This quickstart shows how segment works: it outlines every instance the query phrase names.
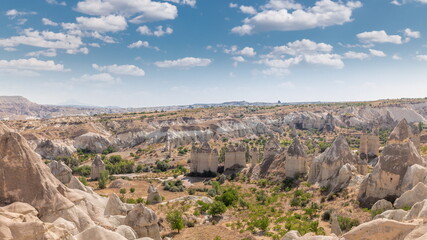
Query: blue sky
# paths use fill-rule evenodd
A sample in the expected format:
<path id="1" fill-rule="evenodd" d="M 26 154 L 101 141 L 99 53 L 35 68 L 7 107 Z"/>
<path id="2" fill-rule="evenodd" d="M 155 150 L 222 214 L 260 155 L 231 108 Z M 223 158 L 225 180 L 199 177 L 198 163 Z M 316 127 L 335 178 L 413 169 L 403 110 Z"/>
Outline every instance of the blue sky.
<path id="1" fill-rule="evenodd" d="M 93 105 L 135 107 L 219 102 L 239 100 L 275 102 L 372 100 L 376 99 L 410 97 L 425 97 L 427 88 L 427 43 L 425 36 L 427 29 L 427 0 L 399 0 L 351 1 L 319 0 L 315 1 L 277 0 L 250 1 L 196 0 L 77 0 L 70 1 L 49 0 L 3 0 L 0 13 L 0 95 L 22 95 L 35 102 L 47 104 L 80 103 Z"/>

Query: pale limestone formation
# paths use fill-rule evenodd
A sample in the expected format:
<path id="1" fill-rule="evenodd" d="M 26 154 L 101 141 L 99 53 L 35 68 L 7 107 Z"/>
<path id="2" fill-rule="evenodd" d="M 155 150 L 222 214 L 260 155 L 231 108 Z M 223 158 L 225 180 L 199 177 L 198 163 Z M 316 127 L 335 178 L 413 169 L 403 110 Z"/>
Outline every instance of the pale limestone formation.
<path id="1" fill-rule="evenodd" d="M 381 210 L 384 211 L 388 210 L 393 209 L 393 204 L 390 202 L 384 199 L 380 199 L 382 200 L 378 200 L 372 207 L 371 210 L 373 211 L 377 211 Z"/>
<path id="2" fill-rule="evenodd" d="M 338 219 L 336 215 L 334 213 L 331 218 L 331 232 L 337 235 L 338 236 L 342 235 L 342 231 L 339 225 Z"/>
<path id="3" fill-rule="evenodd" d="M 236 148 L 231 143 L 227 148 L 225 155 L 224 170 L 233 169 L 237 169 L 246 167 L 246 148 L 243 144 L 239 144 Z"/>
<path id="4" fill-rule="evenodd" d="M 420 182 L 414 187 L 414 188 L 403 193 L 400 197 L 395 200 L 394 205 L 395 208 L 411 207 L 416 203 L 421 201 L 425 199 L 427 199 L 427 187 L 424 183 Z"/>
<path id="5" fill-rule="evenodd" d="M 417 164 L 416 164 L 409 167 L 408 168 L 403 178 L 401 186 L 402 190 L 403 191 L 407 191 L 413 188 L 417 183 L 422 182 L 427 183 L 427 168 Z"/>
<path id="6" fill-rule="evenodd" d="M 360 140 L 359 153 L 361 159 L 365 160 L 370 160 L 376 158 L 379 154 L 379 149 L 380 145 L 379 136 L 378 136 L 371 134 L 364 134 L 360 136 Z"/>
<path id="7" fill-rule="evenodd" d="M 295 177 L 307 174 L 308 170 L 308 160 L 307 155 L 303 146 L 299 140 L 298 138 L 295 138 L 293 142 L 288 149 L 286 159 L 284 164 L 285 172 L 285 176 L 291 178 L 295 178 Z"/>
<path id="8" fill-rule="evenodd" d="M 324 122 L 321 130 L 324 132 L 333 132 L 335 131 L 335 127 L 336 125 L 335 120 L 332 114 L 330 113 L 328 113 L 325 118 L 322 118 L 322 119 Z"/>
<path id="9" fill-rule="evenodd" d="M 92 163 L 91 168 L 91 172 L 90 177 L 92 180 L 96 180 L 100 177 L 100 173 L 105 170 L 105 165 L 100 155 L 97 155 Z"/>
<path id="10" fill-rule="evenodd" d="M 344 136 L 340 135 L 335 140 L 331 146 L 324 152 L 313 160 L 309 173 L 308 181 L 312 184 L 319 184 L 319 186 L 328 188 L 332 192 L 339 191 L 348 185 L 351 179 L 355 174 L 356 170 L 354 166 L 358 164 L 358 161 L 356 157 L 352 155 L 351 151 Z"/>
<path id="11" fill-rule="evenodd" d="M 52 174 L 59 180 L 64 184 L 68 184 L 71 180 L 72 176 L 72 170 L 65 164 L 61 161 L 51 161 L 48 165 L 50 169 Z"/>
<path id="12" fill-rule="evenodd" d="M 418 226 L 418 224 L 406 223 L 399 222 L 392 220 L 381 218 L 382 219 L 377 219 L 360 225 L 354 228 L 342 236 L 347 240 L 373 240 L 384 239 L 403 240 L 406 235 L 408 234 Z"/>
<path id="13" fill-rule="evenodd" d="M 138 238 L 137 235 L 137 233 L 130 227 L 125 225 L 121 225 L 114 231 L 117 233 L 118 233 L 124 237 L 128 240 L 133 240 Z"/>
<path id="14" fill-rule="evenodd" d="M 211 149 L 211 148 L 207 142 L 204 142 L 200 147 L 196 147 L 194 144 L 191 151 L 190 164 L 190 168 L 192 173 L 201 173 L 210 172 L 217 173 L 218 167 L 218 153 L 216 149 Z"/>
<path id="15" fill-rule="evenodd" d="M 427 199 L 424 200 L 416 203 L 415 203 L 404 218 L 405 221 L 407 221 L 415 219 L 423 219 L 427 218 Z"/>
<path id="16" fill-rule="evenodd" d="M 156 240 L 161 240 L 157 216 L 154 211 L 146 207 L 142 204 L 137 204 L 128 214 L 125 219 L 125 224 L 131 227 L 135 230 L 139 237 L 150 237 Z"/>
<path id="17" fill-rule="evenodd" d="M 253 167 L 257 165 L 258 164 L 259 156 L 260 158 L 259 150 L 256 148 L 252 148 L 250 151 L 250 157 L 251 167 Z"/>
<path id="18" fill-rule="evenodd" d="M 111 193 L 113 194 L 110 194 L 106 207 L 104 211 L 104 215 L 108 216 L 111 215 L 121 215 L 125 216 L 127 214 L 128 210 L 126 206 L 115 193 Z"/>
<path id="19" fill-rule="evenodd" d="M 48 140 L 42 140 L 37 146 L 35 150 L 39 155 L 46 159 L 48 159 L 52 160 L 57 158 L 58 157 L 70 157 L 77 150 L 72 146 L 68 145 L 62 142 L 50 140 L 51 139 L 46 139 Z"/>
<path id="20" fill-rule="evenodd" d="M 402 120 L 393 131 L 393 133 L 390 137 L 388 145 L 384 147 L 378 163 L 370 174 L 364 180 L 361 185 L 358 198 L 362 207 L 369 207 L 379 199 L 389 199 L 393 201 L 408 189 L 402 189 L 403 184 L 403 180 L 410 166 L 417 164 L 421 166 L 425 166 L 425 161 L 419 154 L 415 146 L 410 139 L 411 134 L 410 129 L 405 120 Z M 413 178 L 407 175 L 407 179 Z M 415 183 L 405 184 L 407 186 Z"/>
<path id="21" fill-rule="evenodd" d="M 90 228 L 89 228 L 75 236 L 76 240 L 93 240 L 97 239 L 108 240 L 127 240 L 126 238 L 118 233 L 108 230 L 99 226 L 94 226 Z"/>
<path id="22" fill-rule="evenodd" d="M 147 198 L 147 202 L 150 204 L 154 204 L 162 202 L 162 198 L 156 187 L 153 185 L 151 183 L 147 191 L 148 195 Z"/>
<path id="23" fill-rule="evenodd" d="M 280 145 L 276 139 L 273 137 L 269 139 L 264 147 L 263 161 L 254 168 L 252 172 L 251 178 L 256 179 L 264 178 L 273 174 L 271 173 L 276 170 L 275 177 L 279 178 L 283 178 L 284 172 L 284 166 L 285 157 L 282 152 Z M 282 176 L 279 176 L 278 170 L 281 170 Z"/>
<path id="24" fill-rule="evenodd" d="M 292 231 L 287 232 L 281 240 L 294 240 L 300 238 L 298 237 L 302 237 L 301 236 L 299 232 L 295 230 L 290 230 Z"/>
<path id="25" fill-rule="evenodd" d="M 77 177 L 73 176 L 70 181 L 67 185 L 68 187 L 72 189 L 76 189 L 87 192 L 87 189 L 83 184 Z"/>
<path id="26" fill-rule="evenodd" d="M 96 153 L 101 153 L 110 146 L 112 145 L 111 141 L 105 136 L 95 133 L 90 132 L 77 137 L 74 141 L 74 147 L 77 149 L 82 149 L 90 151 Z"/>
<path id="27" fill-rule="evenodd" d="M 380 214 L 376 215 L 374 219 L 384 218 L 397 221 L 403 221 L 408 212 L 404 210 L 400 209 L 396 209 L 394 210 L 388 210 Z"/>
<path id="28" fill-rule="evenodd" d="M 393 130 L 390 134 L 387 144 L 392 144 L 404 142 L 408 140 L 411 140 L 414 144 L 417 149 L 419 149 L 420 145 L 420 137 L 414 134 L 413 133 L 411 128 L 405 118 L 398 123 L 398 124 Z"/>

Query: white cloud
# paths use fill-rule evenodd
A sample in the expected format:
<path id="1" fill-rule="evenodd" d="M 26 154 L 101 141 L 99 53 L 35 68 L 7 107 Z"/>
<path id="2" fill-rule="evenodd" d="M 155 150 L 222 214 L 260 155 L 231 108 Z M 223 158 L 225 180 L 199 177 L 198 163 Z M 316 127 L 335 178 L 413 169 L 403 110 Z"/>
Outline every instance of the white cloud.
<path id="1" fill-rule="evenodd" d="M 96 43 L 89 43 L 88 45 L 92 47 L 100 48 L 100 44 Z"/>
<path id="2" fill-rule="evenodd" d="M 26 54 L 26 56 L 37 57 L 41 56 L 50 57 L 56 57 L 57 55 L 56 49 L 46 49 L 48 50 L 43 50 L 30 52 Z"/>
<path id="3" fill-rule="evenodd" d="M 358 39 L 363 42 L 366 43 L 385 43 L 402 44 L 402 37 L 398 35 L 389 35 L 383 30 L 379 31 L 377 31 L 365 32 L 357 34 Z"/>
<path id="4" fill-rule="evenodd" d="M 401 0 L 403 1 L 396 0 L 392 0 L 390 3 L 397 6 L 401 6 L 407 3 L 412 2 L 416 2 L 420 3 L 427 4 L 427 0 Z"/>
<path id="5" fill-rule="evenodd" d="M 26 29 L 22 31 L 21 36 L 13 36 L 9 38 L 0 39 L 0 47 L 15 47 L 21 45 L 25 45 L 43 48 L 53 49 L 51 48 L 60 49 L 77 49 L 83 44 L 81 38 L 78 36 L 69 34 L 61 33 L 57 33 L 48 31 L 44 31 L 40 32 L 32 29 Z"/>
<path id="6" fill-rule="evenodd" d="M 145 76 L 145 71 L 142 69 L 134 65 L 115 65 L 117 64 L 105 66 L 100 66 L 96 64 L 92 64 L 92 67 L 98 71 L 102 72 L 106 72 L 119 75 L 123 75 L 136 76 L 140 77 Z"/>
<path id="7" fill-rule="evenodd" d="M 85 47 L 77 49 L 67 49 L 66 52 L 68 54 L 76 54 L 80 53 L 87 54 L 89 53 L 89 49 Z"/>
<path id="8" fill-rule="evenodd" d="M 238 6 L 238 4 L 232 3 L 230 3 L 229 6 L 231 8 L 237 8 Z"/>
<path id="9" fill-rule="evenodd" d="M 236 57 L 232 57 L 232 60 L 236 62 L 244 62 L 247 61 L 243 58 L 245 57 L 239 56 L 234 56 Z"/>
<path id="10" fill-rule="evenodd" d="M 412 39 L 417 39 L 421 37 L 421 33 L 418 31 L 412 31 L 412 30 L 408 28 L 407 27 L 404 31 L 405 40 L 404 40 L 406 43 L 410 41 Z"/>
<path id="11" fill-rule="evenodd" d="M 103 16 L 114 14 L 119 14 L 124 16 L 128 18 L 132 17 L 131 22 L 136 24 L 153 21 L 166 20 L 172 20 L 176 18 L 178 14 L 177 7 L 169 3 L 165 2 L 159 2 L 148 0 L 85 0 L 77 3 L 76 10 L 85 14 Z"/>
<path id="12" fill-rule="evenodd" d="M 266 9 L 250 18 L 246 18 L 243 22 L 243 25 L 233 28 L 232 32 L 240 35 L 251 34 L 258 32 L 269 31 L 286 31 L 312 29 L 318 27 L 326 27 L 336 25 L 340 25 L 352 21 L 351 16 L 353 10 L 361 7 L 363 5 L 358 1 L 350 1 L 345 4 L 341 2 L 334 2 L 330 0 L 318 0 L 314 6 L 303 9 L 298 9 L 294 11 L 289 11 L 285 8 L 279 9 Z"/>
<path id="13" fill-rule="evenodd" d="M 9 47 L 4 48 L 5 51 L 12 52 L 17 51 L 17 49 L 15 48 Z"/>
<path id="14" fill-rule="evenodd" d="M 58 26 L 58 23 L 54 22 L 47 18 L 42 18 L 42 22 L 44 25 L 53 26 Z"/>
<path id="15" fill-rule="evenodd" d="M 31 15 L 35 15 L 38 13 L 33 11 L 29 12 L 22 11 L 18 11 L 15 9 L 11 9 L 6 12 L 6 16 L 7 16 L 13 19 L 14 18 L 18 16 Z"/>
<path id="16" fill-rule="evenodd" d="M 417 55 L 416 58 L 417 60 L 422 61 L 427 61 L 427 55 Z"/>
<path id="17" fill-rule="evenodd" d="M 57 64 L 53 61 L 45 61 L 39 60 L 35 58 L 30 58 L 28 59 L 6 60 L 0 60 L 0 69 L 8 69 L 23 70 L 44 71 L 55 71 L 60 72 L 67 71 L 69 70 L 64 68 L 64 65 L 60 64 Z"/>
<path id="18" fill-rule="evenodd" d="M 121 80 L 120 78 L 116 78 L 107 73 L 101 73 L 99 74 L 92 74 L 94 75 L 85 74 L 79 78 L 75 78 L 71 79 L 74 81 L 81 82 L 93 82 L 103 84 L 116 84 L 121 82 Z"/>
<path id="19" fill-rule="evenodd" d="M 271 53 L 271 54 L 276 55 L 284 55 L 282 54 L 292 55 L 292 56 L 305 54 L 322 52 L 323 53 L 329 53 L 333 50 L 333 46 L 323 43 L 317 43 L 308 39 L 301 39 L 303 40 L 299 40 L 292 42 L 288 43 L 287 45 L 279 46 L 274 47 L 272 52 Z"/>
<path id="20" fill-rule="evenodd" d="M 21 25 L 25 24 L 28 20 L 29 19 L 21 18 L 17 20 L 17 25 Z"/>
<path id="21" fill-rule="evenodd" d="M 138 26 L 137 31 L 142 35 L 153 36 L 160 37 L 166 35 L 172 34 L 173 33 L 173 29 L 167 26 L 165 30 L 163 30 L 163 26 L 158 26 L 157 25 L 156 30 L 152 31 L 148 26 L 144 25 L 139 27 Z"/>
<path id="22" fill-rule="evenodd" d="M 129 45 L 128 44 L 128 48 L 142 48 L 140 47 L 150 48 L 154 49 L 158 51 L 161 50 L 157 47 L 151 46 L 150 45 L 148 41 L 143 41 L 139 40 L 139 41 L 132 43 Z"/>
<path id="23" fill-rule="evenodd" d="M 60 2 L 56 0 L 46 0 L 47 3 L 54 5 L 58 5 L 65 6 L 67 5 L 65 1 Z"/>
<path id="24" fill-rule="evenodd" d="M 399 55 L 395 54 L 392 56 L 393 61 L 394 60 L 402 60 L 402 59 Z"/>
<path id="25" fill-rule="evenodd" d="M 369 49 L 370 54 L 373 56 L 379 57 L 383 57 L 388 56 L 382 51 L 373 49 Z"/>
<path id="26" fill-rule="evenodd" d="M 188 5 L 192 7 L 195 7 L 197 1 L 195 0 L 164 0 L 167 1 L 172 2 L 177 4 Z"/>
<path id="27" fill-rule="evenodd" d="M 241 7 L 240 5 L 240 9 L 242 13 L 253 15 L 257 14 L 257 12 L 254 7 L 250 6 L 246 6 L 242 5 Z"/>
<path id="28" fill-rule="evenodd" d="M 306 62 L 310 64 L 321 65 L 333 67 L 339 69 L 343 68 L 344 66 L 344 64 L 342 60 L 341 61 L 341 56 L 337 54 L 316 54 L 314 55 L 305 55 L 304 57 Z"/>
<path id="29" fill-rule="evenodd" d="M 99 32 L 113 32 L 122 31 L 126 29 L 127 28 L 127 24 L 126 20 L 123 16 L 113 15 L 108 15 L 110 16 L 92 17 L 77 17 L 76 20 L 78 24 L 80 29 L 87 30 L 91 30 Z"/>
<path id="30" fill-rule="evenodd" d="M 181 68 L 186 69 L 194 67 L 204 67 L 209 65 L 212 61 L 211 59 L 203 58 L 186 57 L 181 59 L 173 60 L 168 60 L 164 61 L 156 62 L 155 63 L 156 66 L 162 68 Z"/>
<path id="31" fill-rule="evenodd" d="M 285 9 L 302 9 L 303 7 L 301 4 L 297 3 L 293 0 L 270 0 L 267 4 L 262 7 L 265 9 L 272 9 L 276 10 Z"/>
<path id="32" fill-rule="evenodd" d="M 244 47 L 243 49 L 239 50 L 237 46 L 234 45 L 229 48 L 225 48 L 224 51 L 225 53 L 235 55 L 242 55 L 248 57 L 252 57 L 256 56 L 256 54 L 255 50 L 251 47 Z"/>
<path id="33" fill-rule="evenodd" d="M 357 59 L 362 60 L 368 58 L 369 56 L 368 54 L 360 52 L 348 51 L 350 52 L 346 52 L 343 57 L 349 59 Z"/>

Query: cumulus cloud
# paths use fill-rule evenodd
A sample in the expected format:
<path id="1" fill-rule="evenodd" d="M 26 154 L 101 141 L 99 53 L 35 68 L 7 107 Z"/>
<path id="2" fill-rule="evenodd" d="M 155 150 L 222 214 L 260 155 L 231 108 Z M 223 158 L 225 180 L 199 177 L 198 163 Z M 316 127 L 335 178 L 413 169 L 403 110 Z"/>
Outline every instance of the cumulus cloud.
<path id="1" fill-rule="evenodd" d="M 38 13 L 33 11 L 27 12 L 23 11 L 19 11 L 15 9 L 11 9 L 6 12 L 6 16 L 8 16 L 8 17 L 13 19 L 14 18 L 19 16 L 30 15 L 35 15 Z"/>
<path id="2" fill-rule="evenodd" d="M 196 67 L 204 67 L 209 65 L 212 61 L 211 59 L 203 58 L 186 57 L 181 59 L 173 60 L 168 60 L 156 62 L 155 63 L 156 66 L 162 68 L 181 68 L 186 69 Z"/>
<path id="3" fill-rule="evenodd" d="M 364 43 L 385 43 L 402 44 L 402 37 L 398 35 L 389 35 L 383 30 L 379 31 L 363 32 L 356 35 L 359 40 Z"/>
<path id="4" fill-rule="evenodd" d="M 76 10 L 83 13 L 91 15 L 105 16 L 109 15 L 116 14 L 122 15 L 128 18 L 131 18 L 130 22 L 137 24 L 147 22 L 163 20 L 172 20 L 176 18 L 178 14 L 177 7 L 169 3 L 165 2 L 159 2 L 148 0 L 119 0 L 121 1 L 113 0 L 85 0 L 77 3 Z"/>
<path id="5" fill-rule="evenodd" d="M 139 41 L 132 43 L 129 45 L 128 44 L 128 48 L 142 48 L 140 47 L 150 48 L 154 49 L 158 51 L 161 50 L 157 47 L 151 46 L 148 41 L 143 41 L 139 40 Z"/>
<path id="6" fill-rule="evenodd" d="M 65 1 L 59 2 L 61 1 L 53 0 L 46 0 L 47 3 L 54 5 L 58 5 L 65 6 L 67 5 Z"/>
<path id="7" fill-rule="evenodd" d="M 416 58 L 417 60 L 422 61 L 427 61 L 427 55 L 417 55 Z"/>
<path id="8" fill-rule="evenodd" d="M 408 42 L 412 39 L 417 39 L 421 37 L 421 33 L 418 31 L 413 31 L 409 28 L 406 28 L 404 31 L 405 40 L 403 41 Z"/>
<path id="9" fill-rule="evenodd" d="M 324 53 L 328 53 L 332 51 L 333 50 L 333 46 L 323 43 L 317 43 L 308 39 L 304 39 L 288 43 L 287 45 L 279 46 L 274 47 L 272 52 L 271 53 L 271 54 L 276 55 L 284 55 L 282 54 L 292 55 L 292 56 L 305 54 L 322 52 Z"/>
<path id="10" fill-rule="evenodd" d="M 229 6 L 231 8 L 237 8 L 238 6 L 238 4 L 232 3 L 230 3 Z"/>
<path id="11" fill-rule="evenodd" d="M 115 15 L 107 15 L 109 16 L 93 17 L 77 17 L 76 20 L 78 24 L 80 29 L 85 30 L 91 30 L 99 32 L 113 32 L 122 31 L 126 29 L 127 28 L 127 24 L 126 20 L 123 16 Z"/>
<path id="12" fill-rule="evenodd" d="M 99 74 L 92 74 L 94 75 L 86 74 L 83 75 L 79 78 L 75 78 L 71 79 L 74 81 L 81 82 L 91 82 L 103 84 L 116 84 L 121 82 L 121 80 L 120 78 L 116 78 L 111 75 L 107 73 L 101 73 Z"/>
<path id="13" fill-rule="evenodd" d="M 255 52 L 254 48 L 250 47 L 244 47 L 244 48 L 239 50 L 237 46 L 233 45 L 233 46 L 224 49 L 224 52 L 228 54 L 237 55 L 241 55 L 247 57 L 252 57 L 256 56 L 256 52 Z"/>
<path id="14" fill-rule="evenodd" d="M 346 3 L 341 2 L 336 2 L 329 0 L 318 0 L 313 7 L 298 9 L 299 5 L 294 5 L 293 8 L 297 10 L 291 11 L 284 7 L 289 7 L 289 3 L 294 3 L 290 1 L 283 2 L 279 1 L 270 2 L 264 10 L 250 18 L 246 18 L 243 22 L 245 24 L 233 28 L 231 32 L 241 35 L 252 34 L 257 32 L 272 31 L 287 31 L 311 29 L 318 27 L 326 27 L 336 25 L 340 25 L 352 21 L 351 17 L 353 10 L 361 7 L 363 5 L 358 1 L 350 1 Z"/>
<path id="15" fill-rule="evenodd" d="M 373 56 L 379 57 L 383 57 L 388 56 L 382 51 L 373 49 L 369 49 L 370 54 Z"/>
<path id="16" fill-rule="evenodd" d="M 396 0 L 392 0 L 390 3 L 397 6 L 401 6 L 408 3 L 412 2 L 416 2 L 420 3 L 427 4 L 427 0 L 401 0 L 403 1 Z"/>
<path id="17" fill-rule="evenodd" d="M 245 6 L 244 5 L 240 6 L 240 8 L 241 12 L 246 14 L 255 15 L 257 12 L 254 7 L 250 6 Z"/>
<path id="18" fill-rule="evenodd" d="M 140 77 L 145 76 L 145 71 L 142 69 L 134 65 L 117 65 L 117 64 L 105 66 L 100 66 L 96 64 L 92 64 L 92 67 L 98 71 L 102 72 L 106 72 L 119 75 L 137 76 Z"/>
<path id="19" fill-rule="evenodd" d="M 269 0 L 267 4 L 262 7 L 265 9 L 271 9 L 275 10 L 286 9 L 302 9 L 303 7 L 301 4 L 297 3 L 293 0 Z"/>
<path id="20" fill-rule="evenodd" d="M 395 54 L 392 56 L 393 61 L 394 60 L 402 60 L 402 59 L 399 55 Z"/>
<path id="21" fill-rule="evenodd" d="M 42 18 L 42 22 L 44 25 L 53 26 L 58 26 L 58 23 L 54 22 L 47 18 Z"/>
<path id="22" fill-rule="evenodd" d="M 43 50 L 30 52 L 26 54 L 26 56 L 37 57 L 43 56 L 48 57 L 56 57 L 57 55 L 56 49 L 46 49 L 48 50 Z"/>
<path id="23" fill-rule="evenodd" d="M 67 49 L 66 52 L 68 54 L 79 54 L 77 53 L 87 54 L 89 53 L 89 49 L 85 47 L 77 49 Z"/>
<path id="24" fill-rule="evenodd" d="M 58 72 L 69 71 L 63 67 L 65 66 L 61 64 L 57 64 L 53 61 L 45 61 L 39 60 L 35 58 L 30 58 L 28 59 L 6 60 L 0 60 L 0 69 L 8 69 L 12 71 L 15 70 L 21 70 L 42 71 L 54 71 Z"/>
<path id="25" fill-rule="evenodd" d="M 49 31 L 44 31 L 40 32 L 36 30 L 30 29 L 24 29 L 19 36 L 14 36 L 7 38 L 0 39 L 0 47 L 15 47 L 21 45 L 25 45 L 43 48 L 54 49 L 78 49 L 83 44 L 80 36 L 70 34 L 62 33 L 57 33 Z"/>
<path id="26" fill-rule="evenodd" d="M 370 57 L 369 56 L 369 55 L 365 53 L 360 52 L 348 51 L 350 52 L 346 52 L 343 57 L 347 59 L 357 59 L 362 60 Z"/>
<path id="27" fill-rule="evenodd" d="M 195 7 L 197 1 L 195 0 L 164 0 L 167 1 L 172 2 L 178 4 L 184 5 L 188 5 L 192 7 Z"/>
<path id="28" fill-rule="evenodd" d="M 137 31 L 142 35 L 153 36 L 160 37 L 166 35 L 172 34 L 173 33 L 173 29 L 169 27 L 166 27 L 164 31 L 163 26 L 157 26 L 155 30 L 153 32 L 148 26 L 144 25 L 139 27 L 138 26 Z"/>

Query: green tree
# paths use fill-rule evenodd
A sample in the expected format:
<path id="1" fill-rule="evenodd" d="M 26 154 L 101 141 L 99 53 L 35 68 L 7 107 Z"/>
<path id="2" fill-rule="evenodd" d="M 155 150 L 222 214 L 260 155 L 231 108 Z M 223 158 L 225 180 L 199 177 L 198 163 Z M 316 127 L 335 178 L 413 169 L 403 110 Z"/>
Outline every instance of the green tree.
<path id="1" fill-rule="evenodd" d="M 208 209 L 208 213 L 212 216 L 219 216 L 223 214 L 226 210 L 227 208 L 225 204 L 221 201 L 214 201 L 211 205 L 209 211 Z"/>
<path id="2" fill-rule="evenodd" d="M 109 178 L 109 172 L 106 170 L 105 170 L 100 173 L 100 176 L 98 180 L 98 185 L 100 189 L 104 189 L 106 186 L 108 182 Z"/>
<path id="3" fill-rule="evenodd" d="M 133 188 L 130 188 L 130 192 L 133 193 L 135 192 L 135 188 L 131 187 Z"/>
<path id="4" fill-rule="evenodd" d="M 176 210 L 167 214 L 166 220 L 167 220 L 170 225 L 172 230 L 178 230 L 178 234 L 184 227 L 184 220 L 182 216 L 182 212 L 178 210 Z"/>

